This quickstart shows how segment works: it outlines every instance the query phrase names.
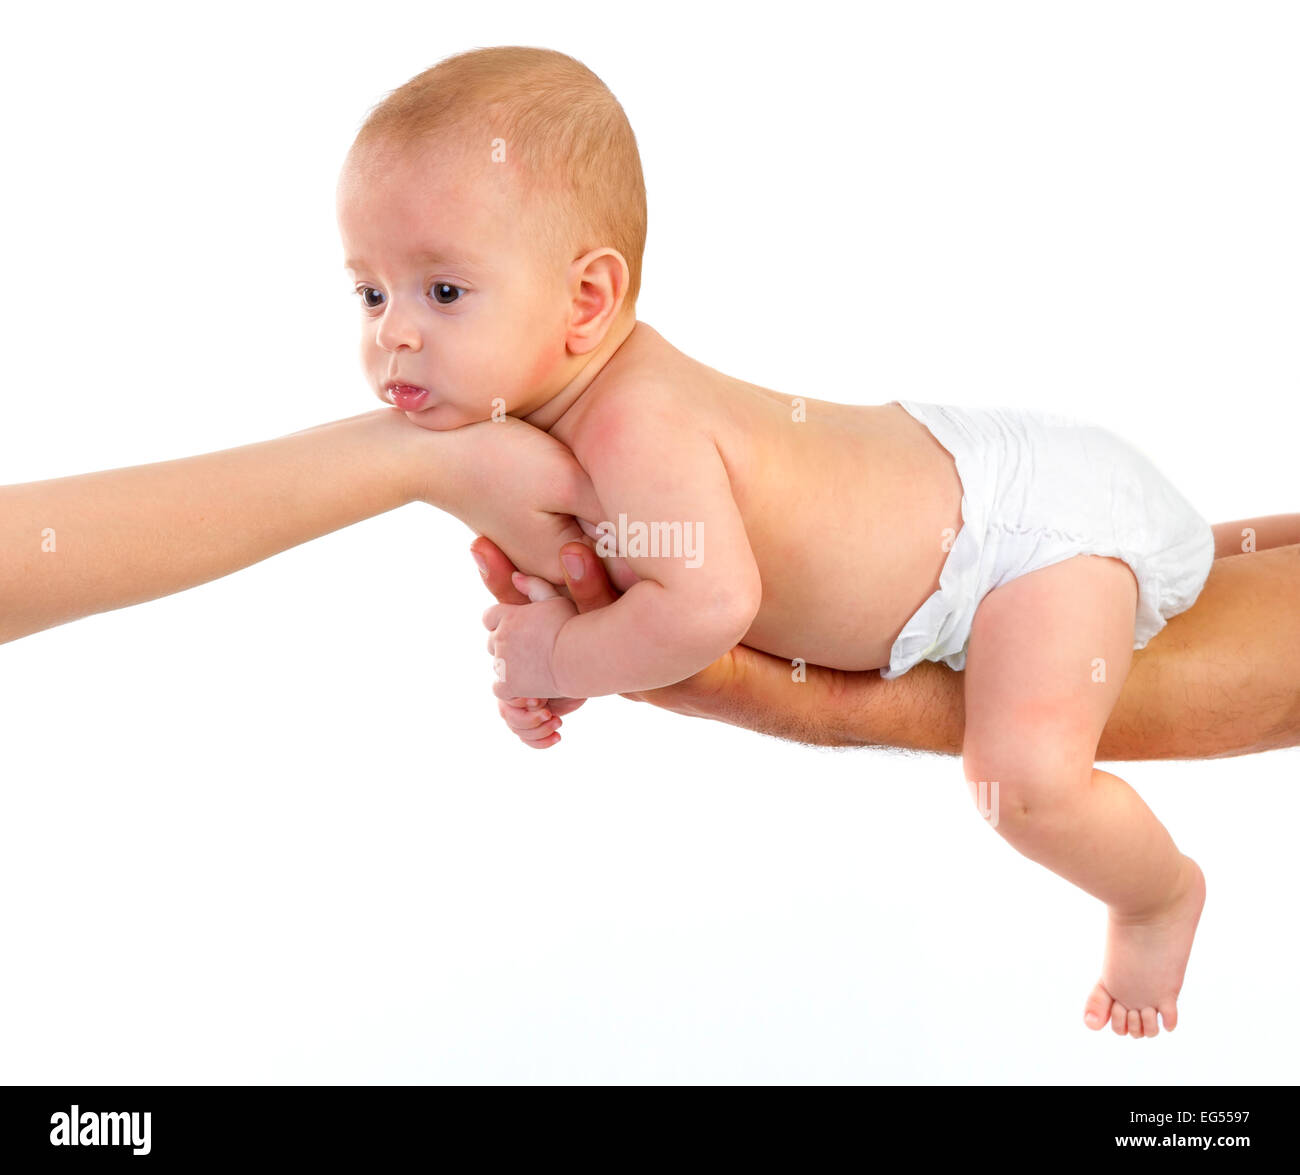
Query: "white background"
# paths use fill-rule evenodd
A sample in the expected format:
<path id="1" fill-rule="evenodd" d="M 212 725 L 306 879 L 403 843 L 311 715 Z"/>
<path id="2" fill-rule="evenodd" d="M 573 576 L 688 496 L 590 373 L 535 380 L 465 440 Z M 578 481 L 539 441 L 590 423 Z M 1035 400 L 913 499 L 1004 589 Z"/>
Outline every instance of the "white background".
<path id="1" fill-rule="evenodd" d="M 519 745 L 497 719 L 481 614 L 491 603 L 469 558 L 466 526 L 415 504 L 180 595 L 41 633 L 0 648 L 0 1082 L 1294 1082 L 1297 1078 L 1295 903 L 1296 754 L 1120 768 L 1208 875 L 1209 894 L 1173 1033 L 1138 1042 L 1084 1029 L 1081 1009 L 1101 965 L 1105 911 L 1090 897 L 1016 854 L 978 818 L 954 758 L 808 748 L 606 697 L 566 719 L 562 744 L 541 754 Z M 1297 509 L 1300 19 L 1286 3 L 1042 3 L 715 5 L 389 3 L 27 6 L 7 13 L 0 72 L 5 177 L 0 194 L 0 482 L 12 483 L 184 456 L 265 439 L 372 408 L 356 357 L 357 320 L 332 216 L 335 174 L 357 125 L 381 95 L 453 51 L 510 42 L 563 49 L 596 70 L 626 106 L 643 154 L 651 211 L 640 318 L 708 365 L 788 394 L 869 403 L 898 398 L 1018 404 L 1083 415 L 1129 436 L 1212 521 Z"/>

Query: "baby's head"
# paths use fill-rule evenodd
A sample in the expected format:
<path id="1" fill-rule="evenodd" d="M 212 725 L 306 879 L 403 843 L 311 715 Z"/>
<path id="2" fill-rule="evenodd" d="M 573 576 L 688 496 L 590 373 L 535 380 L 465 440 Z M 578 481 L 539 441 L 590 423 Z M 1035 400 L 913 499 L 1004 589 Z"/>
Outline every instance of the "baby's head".
<path id="1" fill-rule="evenodd" d="M 496 47 L 450 56 L 393 91 L 369 113 L 350 149 L 337 186 L 338 217 L 347 265 L 361 304 L 363 369 L 376 393 L 426 427 L 444 430 L 505 413 L 525 417 L 555 396 L 605 339 L 634 322 L 646 228 L 645 188 L 635 137 L 620 104 L 595 74 L 563 53 L 530 47 Z M 423 397 L 389 394 L 393 381 L 426 390 Z"/>

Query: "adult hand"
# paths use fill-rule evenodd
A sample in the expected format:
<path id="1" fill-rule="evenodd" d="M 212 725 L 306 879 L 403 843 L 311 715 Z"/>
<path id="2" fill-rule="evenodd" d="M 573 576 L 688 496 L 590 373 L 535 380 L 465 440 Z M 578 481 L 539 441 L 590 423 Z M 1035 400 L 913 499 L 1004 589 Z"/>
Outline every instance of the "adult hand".
<path id="1" fill-rule="evenodd" d="M 701 717 L 717 717 L 725 708 L 718 700 L 737 686 L 749 660 L 763 656 L 740 644 L 692 677 L 657 689 L 621 694 L 630 700 L 644 701 L 679 714 Z M 609 605 L 619 598 L 593 548 L 581 542 L 565 542 L 559 550 L 560 562 L 569 596 L 580 613 Z M 523 740 L 542 749 L 558 742 L 559 715 L 577 708 L 584 699 L 513 699 L 498 706 L 503 717 Z M 481 536 L 470 545 L 486 585 L 500 603 L 525 604 L 529 599 L 516 588 L 512 580 L 516 568 L 491 539 Z M 512 704 L 532 702 L 538 705 Z"/>
<path id="2" fill-rule="evenodd" d="M 582 540 L 583 534 L 575 518 L 601 518 L 601 507 L 585 471 L 565 444 L 520 419 L 508 416 L 442 431 L 417 427 L 391 409 L 398 422 L 394 431 L 401 434 L 403 467 L 407 469 L 412 495 L 458 517 L 478 535 L 493 535 L 517 569 L 558 584 L 562 577 L 557 551 L 565 541 Z"/>

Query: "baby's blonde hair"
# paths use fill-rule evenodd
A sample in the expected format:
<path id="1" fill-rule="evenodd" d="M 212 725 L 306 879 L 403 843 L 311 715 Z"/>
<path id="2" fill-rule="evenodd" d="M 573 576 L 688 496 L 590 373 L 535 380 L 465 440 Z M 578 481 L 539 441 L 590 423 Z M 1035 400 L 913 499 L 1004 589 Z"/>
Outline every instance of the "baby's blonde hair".
<path id="1" fill-rule="evenodd" d="M 531 198 L 544 252 L 566 263 L 600 246 L 616 248 L 627 263 L 630 281 L 623 309 L 634 306 L 639 290 L 647 223 L 644 180 L 635 135 L 619 102 L 601 80 L 583 64 L 559 51 L 523 46 L 479 48 L 447 57 L 392 91 L 368 113 L 353 143 L 352 156 L 375 144 L 403 150 L 424 146 L 434 139 L 472 159 L 504 158 L 519 177 L 524 196 Z"/>

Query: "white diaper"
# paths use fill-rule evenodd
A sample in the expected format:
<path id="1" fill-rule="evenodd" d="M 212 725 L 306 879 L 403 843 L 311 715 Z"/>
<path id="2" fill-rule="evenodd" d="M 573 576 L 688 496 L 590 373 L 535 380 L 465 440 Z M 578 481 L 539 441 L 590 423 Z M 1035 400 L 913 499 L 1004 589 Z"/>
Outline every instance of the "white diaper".
<path id="1" fill-rule="evenodd" d="M 1192 606 L 1207 579 L 1215 555 L 1212 528 L 1140 451 L 1112 432 L 1085 422 L 1045 413 L 1005 408 L 971 408 L 893 400 L 922 422 L 954 459 L 963 490 L 961 513 L 963 521 L 940 573 L 940 586 L 908 620 L 891 648 L 889 666 L 880 670 L 882 678 L 897 678 L 921 660 L 941 661 L 962 671 L 975 609 L 987 593 L 1014 578 L 1082 553 L 1118 557 L 1134 570 L 1138 586 L 1134 649 L 1142 649 L 1170 618 Z"/>

